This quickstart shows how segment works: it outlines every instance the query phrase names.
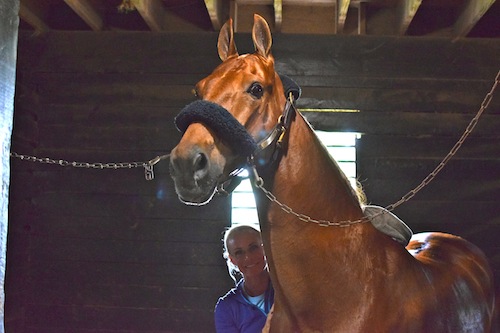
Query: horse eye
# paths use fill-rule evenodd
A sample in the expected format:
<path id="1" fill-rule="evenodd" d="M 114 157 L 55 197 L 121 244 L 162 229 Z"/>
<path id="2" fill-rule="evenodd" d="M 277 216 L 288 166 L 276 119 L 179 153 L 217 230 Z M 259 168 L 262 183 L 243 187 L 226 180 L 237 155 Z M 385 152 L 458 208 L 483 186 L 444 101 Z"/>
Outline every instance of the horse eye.
<path id="1" fill-rule="evenodd" d="M 248 94 L 249 93 L 257 99 L 259 99 L 263 96 L 264 90 L 261 84 L 257 82 L 256 82 L 252 84 L 248 90 Z"/>

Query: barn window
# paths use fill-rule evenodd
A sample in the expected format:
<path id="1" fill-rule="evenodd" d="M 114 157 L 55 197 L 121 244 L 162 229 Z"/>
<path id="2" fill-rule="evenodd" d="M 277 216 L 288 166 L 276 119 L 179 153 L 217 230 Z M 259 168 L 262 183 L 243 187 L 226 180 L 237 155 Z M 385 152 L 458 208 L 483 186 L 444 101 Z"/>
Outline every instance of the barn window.
<path id="1" fill-rule="evenodd" d="M 356 139 L 359 138 L 359 133 L 347 132 L 332 132 L 316 131 L 316 133 L 327 149 L 331 156 L 333 156 L 339 165 L 339 166 L 349 179 L 354 186 L 356 179 Z M 231 221 L 233 226 L 241 224 L 249 224 L 258 228 L 259 226 L 255 202 L 249 178 L 245 178 L 232 194 L 232 212 Z M 249 177 L 246 171 L 240 176 Z"/>

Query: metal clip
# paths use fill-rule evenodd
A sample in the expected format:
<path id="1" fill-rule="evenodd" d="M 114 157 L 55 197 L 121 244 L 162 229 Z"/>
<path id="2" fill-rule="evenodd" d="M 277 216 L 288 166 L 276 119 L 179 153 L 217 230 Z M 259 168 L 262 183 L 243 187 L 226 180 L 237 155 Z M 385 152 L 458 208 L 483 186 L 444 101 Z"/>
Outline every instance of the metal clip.
<path id="1" fill-rule="evenodd" d="M 152 180 L 154 179 L 154 175 L 153 164 L 152 164 L 149 163 L 144 165 L 145 171 L 145 176 L 146 180 Z"/>
<path id="2" fill-rule="evenodd" d="M 163 159 L 169 158 L 170 156 L 170 154 L 164 154 L 166 155 L 157 156 L 154 158 L 143 164 L 143 165 L 145 169 L 145 176 L 146 180 L 153 180 L 154 178 L 154 173 L 153 166 Z"/>
<path id="3" fill-rule="evenodd" d="M 156 164 L 161 160 L 163 156 L 156 156 L 156 157 L 150 160 L 149 160 L 147 164 L 151 166 L 155 165 Z M 164 156 L 166 156 L 165 154 Z"/>
<path id="4" fill-rule="evenodd" d="M 281 132 L 278 139 L 276 143 L 277 145 L 277 147 L 282 148 L 282 144 L 286 133 L 286 128 L 283 126 L 281 126 L 280 132 Z"/>

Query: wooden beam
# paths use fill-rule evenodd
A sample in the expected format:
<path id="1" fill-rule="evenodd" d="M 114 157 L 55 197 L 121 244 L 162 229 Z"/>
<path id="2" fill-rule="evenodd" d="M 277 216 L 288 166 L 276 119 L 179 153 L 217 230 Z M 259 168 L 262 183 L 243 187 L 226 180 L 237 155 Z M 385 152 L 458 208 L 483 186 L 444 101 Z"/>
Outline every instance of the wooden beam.
<path id="1" fill-rule="evenodd" d="M 45 13 L 39 2 L 36 2 L 27 0 L 23 0 L 20 2 L 19 13 L 19 17 L 24 21 L 34 28 L 37 34 L 41 34 L 46 32 L 50 30 L 49 26 L 45 22 Z"/>
<path id="2" fill-rule="evenodd" d="M 274 8 L 275 26 L 275 30 L 277 31 L 281 31 L 282 19 L 283 19 L 282 14 L 282 0 L 274 0 Z"/>
<path id="3" fill-rule="evenodd" d="M 274 1 L 275 0 L 231 0 L 234 1 L 239 5 L 272 5 Z"/>
<path id="4" fill-rule="evenodd" d="M 453 35 L 456 39 L 462 37 L 466 37 L 467 35 L 496 0 L 468 0 L 463 8 L 463 11 L 462 11 L 453 27 Z"/>
<path id="5" fill-rule="evenodd" d="M 217 31 L 221 28 L 222 24 L 221 11 L 220 6 L 221 8 L 221 1 L 219 0 L 204 0 L 205 4 L 211 20 L 213 29 Z"/>
<path id="6" fill-rule="evenodd" d="M 238 6 L 235 0 L 230 0 L 229 15 L 233 20 L 233 26 L 234 32 L 238 32 Z"/>
<path id="7" fill-rule="evenodd" d="M 92 3 L 88 0 L 64 0 L 65 3 L 85 21 L 87 25 L 91 27 L 93 31 L 102 31 L 104 25 L 102 16 L 96 9 Z"/>
<path id="8" fill-rule="evenodd" d="M 335 5 L 337 1 L 338 0 L 286 0 L 285 3 L 287 5 L 309 6 L 318 6 L 316 5 L 323 6 L 328 6 Z"/>
<path id="9" fill-rule="evenodd" d="M 422 0 L 405 0 L 400 3 L 397 11 L 398 15 L 396 22 L 397 22 L 396 34 L 401 35 L 405 34 L 409 26 L 421 4 Z"/>
<path id="10" fill-rule="evenodd" d="M 357 31 L 358 35 L 366 35 L 366 5 L 364 2 L 360 2 L 358 5 L 358 26 Z"/>
<path id="11" fill-rule="evenodd" d="M 161 31 L 169 31 L 174 32 L 189 31 L 194 32 L 201 31 L 202 29 L 191 23 L 166 10 L 161 0 L 132 0 L 135 7 L 151 30 L 156 32 Z"/>
<path id="12" fill-rule="evenodd" d="M 343 31 L 347 15 L 347 13 L 349 8 L 350 0 L 337 0 L 337 28 L 337 33 L 342 33 Z"/>
<path id="13" fill-rule="evenodd" d="M 133 0 L 134 5 L 146 23 L 152 31 L 160 31 L 164 30 L 164 25 L 166 13 L 161 0 Z"/>

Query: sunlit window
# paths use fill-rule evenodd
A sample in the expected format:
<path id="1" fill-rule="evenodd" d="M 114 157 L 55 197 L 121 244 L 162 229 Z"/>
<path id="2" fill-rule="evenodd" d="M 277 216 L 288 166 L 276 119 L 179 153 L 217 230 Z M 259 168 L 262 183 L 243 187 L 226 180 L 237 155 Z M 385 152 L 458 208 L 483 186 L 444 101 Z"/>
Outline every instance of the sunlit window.
<path id="1" fill-rule="evenodd" d="M 332 132 L 316 131 L 316 133 L 327 149 L 331 156 L 335 158 L 339 166 L 354 186 L 356 179 L 356 140 L 359 136 L 359 133 L 345 132 Z M 252 225 L 258 228 L 259 226 L 256 208 L 250 180 L 246 177 L 232 194 L 232 215 L 231 217 L 232 225 L 247 224 Z M 249 176 L 246 173 L 242 173 L 242 176 Z"/>

